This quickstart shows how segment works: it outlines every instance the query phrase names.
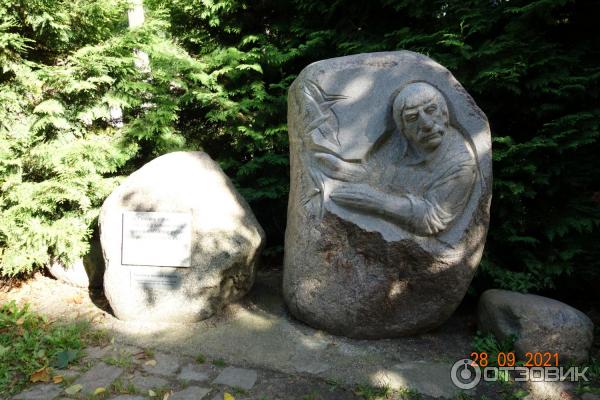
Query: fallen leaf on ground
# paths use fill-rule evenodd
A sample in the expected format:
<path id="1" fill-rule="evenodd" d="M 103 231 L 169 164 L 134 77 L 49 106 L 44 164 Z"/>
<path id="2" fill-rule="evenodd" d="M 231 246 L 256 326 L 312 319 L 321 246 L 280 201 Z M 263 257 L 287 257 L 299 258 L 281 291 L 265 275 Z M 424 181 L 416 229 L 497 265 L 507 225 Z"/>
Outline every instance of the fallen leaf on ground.
<path id="1" fill-rule="evenodd" d="M 163 397 L 163 400 L 168 400 L 170 396 L 170 393 L 165 393 Z"/>
<path id="2" fill-rule="evenodd" d="M 50 381 L 50 377 L 49 373 L 50 371 L 48 367 L 44 367 L 36 371 L 30 376 L 30 380 L 32 383 L 39 382 L 48 382 Z"/>
<path id="3" fill-rule="evenodd" d="M 63 382 L 64 381 L 64 377 L 61 375 L 54 375 L 52 379 L 55 384 L 59 384 Z"/>
<path id="4" fill-rule="evenodd" d="M 65 393 L 69 395 L 73 395 L 77 393 L 82 390 L 83 386 L 80 384 L 75 384 L 65 389 Z"/>
<path id="5" fill-rule="evenodd" d="M 225 392 L 223 398 L 223 400 L 235 400 L 234 396 L 227 392 Z"/>
<path id="6" fill-rule="evenodd" d="M 17 318 L 16 324 L 19 325 L 23 325 L 25 321 L 25 319 L 26 318 L 22 317 L 18 319 Z"/>
<path id="7" fill-rule="evenodd" d="M 99 387 L 95 389 L 94 394 L 94 395 L 98 395 L 103 393 L 107 391 L 106 390 L 104 387 Z"/>
<path id="8" fill-rule="evenodd" d="M 154 397 L 156 396 L 156 392 L 155 392 L 152 390 L 148 390 L 148 394 L 150 397 Z"/>
<path id="9" fill-rule="evenodd" d="M 156 366 L 157 363 L 156 360 L 152 359 L 147 361 L 143 364 L 145 365 L 152 366 Z"/>

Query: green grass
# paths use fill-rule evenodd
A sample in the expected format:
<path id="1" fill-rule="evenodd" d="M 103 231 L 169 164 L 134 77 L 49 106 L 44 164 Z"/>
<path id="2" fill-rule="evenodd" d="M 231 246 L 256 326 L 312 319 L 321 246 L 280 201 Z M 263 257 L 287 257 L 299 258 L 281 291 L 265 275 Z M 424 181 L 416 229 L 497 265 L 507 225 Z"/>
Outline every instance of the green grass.
<path id="1" fill-rule="evenodd" d="M 133 364 L 132 355 L 125 351 L 120 350 L 117 355 L 105 357 L 104 356 L 103 361 L 107 364 L 117 366 L 124 369 L 128 370 L 132 368 Z"/>
<path id="2" fill-rule="evenodd" d="M 455 395 L 454 400 L 474 400 L 474 398 L 473 396 L 461 391 Z"/>
<path id="3" fill-rule="evenodd" d="M 216 359 L 212 361 L 212 364 L 218 367 L 225 367 L 226 365 L 225 361 L 222 359 Z"/>
<path id="4" fill-rule="evenodd" d="M 83 339 L 87 346 L 96 346 L 103 347 L 109 344 L 111 340 L 109 333 L 105 330 L 101 329 L 92 329 L 91 325 L 87 321 L 84 323 L 88 324 L 88 328 L 83 332 L 85 333 Z"/>
<path id="5" fill-rule="evenodd" d="M 590 380 L 587 382 L 583 381 L 578 383 L 577 390 L 576 388 L 578 394 L 591 393 L 595 394 L 600 395 L 600 359 L 595 358 L 591 358 L 588 362 L 577 366 L 581 369 L 587 367 L 586 377 Z"/>
<path id="6" fill-rule="evenodd" d="M 113 382 L 110 387 L 110 392 L 114 394 L 136 394 L 140 393 L 140 390 L 134 386 L 131 382 L 126 383 L 120 378 L 119 378 Z"/>
<path id="7" fill-rule="evenodd" d="M 157 388 L 151 389 L 154 391 L 155 395 L 153 398 L 160 400 L 164 398 L 166 397 L 164 396 L 170 397 L 171 394 L 172 396 L 173 391 L 171 388 L 167 387 L 159 387 L 161 388 Z"/>
<path id="8" fill-rule="evenodd" d="M 314 392 L 303 396 L 302 399 L 303 400 L 317 400 L 317 396 Z"/>
<path id="9" fill-rule="evenodd" d="M 333 379 L 327 379 L 326 382 L 326 384 L 330 386 L 330 391 L 334 391 L 338 389 L 340 385 L 340 383 Z"/>
<path id="10" fill-rule="evenodd" d="M 143 349 L 144 357 L 147 359 L 151 359 L 155 357 L 155 351 L 152 349 Z"/>
<path id="11" fill-rule="evenodd" d="M 403 399 L 410 400 L 417 400 L 421 399 L 421 395 L 417 390 L 410 388 L 403 388 L 399 390 L 400 397 Z"/>
<path id="12" fill-rule="evenodd" d="M 379 386 L 363 385 L 359 385 L 354 390 L 355 394 L 362 397 L 367 400 L 381 400 L 386 399 L 390 397 L 392 393 L 392 391 L 389 386 L 385 385 Z"/>
<path id="13" fill-rule="evenodd" d="M 518 387 L 514 387 L 514 385 L 506 385 L 499 391 L 500 399 L 503 400 L 520 400 L 527 396 L 529 393 L 523 389 Z"/>
<path id="14" fill-rule="evenodd" d="M 232 390 L 235 394 L 240 395 L 244 395 L 244 396 L 248 394 L 248 391 L 242 388 L 236 387 L 232 387 Z"/>
<path id="15" fill-rule="evenodd" d="M 206 361 L 206 357 L 202 354 L 198 354 L 195 359 L 195 361 L 199 364 L 204 364 Z"/>
<path id="16" fill-rule="evenodd" d="M 506 353 L 514 352 L 514 344 L 516 337 L 512 336 L 500 341 L 492 334 L 484 334 L 478 331 L 476 335 L 473 339 L 472 346 L 474 352 L 487 354 L 488 366 L 498 366 L 498 362 L 497 358 L 499 353 Z M 473 360 L 478 362 L 480 360 Z"/>
<path id="17" fill-rule="evenodd" d="M 84 346 L 82 337 L 86 335 L 90 325 L 83 323 L 62 324 L 50 322 L 45 318 L 29 311 L 28 306 L 19 307 L 12 301 L 0 306 L 0 397 L 15 393 L 23 389 L 29 382 L 31 375 L 36 371 L 56 364 L 58 359 L 65 359 L 65 353 L 76 354 L 75 358 L 79 357 Z M 67 363 L 74 361 L 72 357 L 66 357 Z"/>

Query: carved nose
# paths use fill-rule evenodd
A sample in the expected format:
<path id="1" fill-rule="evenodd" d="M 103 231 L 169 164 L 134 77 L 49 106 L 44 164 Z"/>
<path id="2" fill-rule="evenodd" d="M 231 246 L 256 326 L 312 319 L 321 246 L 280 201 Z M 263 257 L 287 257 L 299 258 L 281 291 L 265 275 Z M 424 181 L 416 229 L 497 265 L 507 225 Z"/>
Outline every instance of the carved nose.
<path id="1" fill-rule="evenodd" d="M 432 119 L 427 114 L 420 112 L 419 121 L 420 121 L 419 126 L 422 130 L 427 131 L 431 131 L 434 125 Z"/>

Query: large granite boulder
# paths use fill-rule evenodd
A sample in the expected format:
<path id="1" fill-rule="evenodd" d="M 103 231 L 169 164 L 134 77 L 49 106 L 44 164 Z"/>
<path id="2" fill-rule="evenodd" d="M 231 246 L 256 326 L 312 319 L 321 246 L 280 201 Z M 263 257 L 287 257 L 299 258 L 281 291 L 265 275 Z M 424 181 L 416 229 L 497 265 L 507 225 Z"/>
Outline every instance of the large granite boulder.
<path id="1" fill-rule="evenodd" d="M 291 313 L 312 326 L 337 334 L 362 338 L 380 338 L 419 333 L 437 327 L 449 317 L 462 300 L 480 260 L 488 227 L 492 180 L 490 131 L 486 117 L 449 71 L 429 58 L 413 52 L 401 51 L 348 56 L 316 62 L 305 68 L 290 87 L 288 99 L 288 122 L 290 142 L 291 180 L 285 247 L 283 295 Z"/>
<path id="2" fill-rule="evenodd" d="M 503 340 L 512 336 L 516 337 L 515 350 L 520 359 L 526 360 L 526 352 L 548 352 L 552 354 L 558 353 L 560 363 L 565 364 L 569 362 L 582 362 L 588 359 L 593 340 L 593 323 L 584 313 L 566 304 L 556 300 L 536 295 L 519 293 L 504 290 L 493 289 L 485 291 L 480 298 L 478 306 L 478 329 L 485 333 L 493 333 L 498 339 Z"/>
<path id="3" fill-rule="evenodd" d="M 241 297 L 248 292 L 254 281 L 256 264 L 264 239 L 264 233 L 247 204 L 218 165 L 204 152 L 175 152 L 156 158 L 132 174 L 107 198 L 102 207 L 100 217 L 101 240 L 106 267 L 104 278 L 105 293 L 116 316 L 125 320 L 149 320 L 169 322 L 191 322 L 208 318 L 224 305 Z"/>

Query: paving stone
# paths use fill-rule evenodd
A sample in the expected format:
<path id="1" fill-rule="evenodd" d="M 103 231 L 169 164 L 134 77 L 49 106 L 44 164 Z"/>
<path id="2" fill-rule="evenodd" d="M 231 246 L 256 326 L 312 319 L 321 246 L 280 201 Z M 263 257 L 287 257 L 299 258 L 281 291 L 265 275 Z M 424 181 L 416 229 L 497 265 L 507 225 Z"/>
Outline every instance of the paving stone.
<path id="1" fill-rule="evenodd" d="M 210 388 L 204 388 L 196 386 L 191 386 L 183 390 L 175 393 L 170 397 L 170 400 L 199 400 L 208 394 L 211 390 Z"/>
<path id="2" fill-rule="evenodd" d="M 290 360 L 294 365 L 296 371 L 301 372 L 306 372 L 312 374 L 318 374 L 328 370 L 332 367 L 328 364 L 320 361 L 313 356 L 312 358 L 307 355 L 299 354 Z"/>
<path id="3" fill-rule="evenodd" d="M 116 350 L 122 354 L 125 353 L 131 355 L 137 354 L 143 351 L 140 347 L 122 344 L 115 346 Z"/>
<path id="4" fill-rule="evenodd" d="M 214 395 L 211 400 L 224 400 L 224 395 L 226 391 L 225 390 L 221 390 L 221 391 Z"/>
<path id="5" fill-rule="evenodd" d="M 119 345 L 121 346 L 115 346 L 109 351 L 106 352 L 102 359 L 110 358 L 121 359 L 128 359 L 135 362 L 138 359 L 133 355 L 139 354 L 142 349 L 132 346 Z"/>
<path id="6" fill-rule="evenodd" d="M 168 354 L 162 353 L 157 353 L 153 358 L 156 362 L 156 366 L 149 365 L 145 363 L 142 365 L 145 371 L 152 374 L 165 375 L 169 376 L 175 374 L 179 368 L 180 364 L 180 360 L 176 357 Z"/>
<path id="7" fill-rule="evenodd" d="M 144 376 L 136 372 L 136 375 L 128 381 L 132 384 L 138 389 L 144 392 L 146 392 L 151 389 L 161 388 L 169 386 L 169 381 L 160 377 L 151 375 L 149 376 Z"/>
<path id="8" fill-rule="evenodd" d="M 230 390 L 221 390 L 210 399 L 213 400 L 224 400 L 225 398 L 225 393 L 227 393 L 237 398 L 237 396 L 234 391 Z M 293 398 L 289 398 L 290 400 Z"/>
<path id="9" fill-rule="evenodd" d="M 215 384 L 221 384 L 226 385 L 230 387 L 240 388 L 246 390 L 248 390 L 252 388 L 256 382 L 257 378 L 257 372 L 253 370 L 231 367 L 226 367 L 221 373 L 213 382 Z"/>
<path id="10" fill-rule="evenodd" d="M 62 392 L 62 388 L 60 386 L 53 384 L 38 384 L 25 391 L 20 393 L 16 395 L 11 399 L 16 400 L 48 400 L 52 399 L 56 397 Z"/>
<path id="11" fill-rule="evenodd" d="M 114 366 L 108 365 L 102 362 L 100 362 L 94 366 L 74 382 L 74 384 L 80 384 L 84 387 L 82 390 L 84 394 L 92 393 L 96 388 L 101 387 L 108 388 L 122 373 L 124 369 Z"/>
<path id="12" fill-rule="evenodd" d="M 87 347 L 85 350 L 86 355 L 85 359 L 99 359 L 103 357 L 114 348 L 111 346 L 100 347 L 96 346 L 91 346 L 93 347 Z"/>
<path id="13" fill-rule="evenodd" d="M 58 375 L 63 376 L 63 378 L 68 378 L 66 379 L 72 378 L 76 378 L 82 374 L 82 372 L 78 370 L 72 369 L 68 369 L 64 370 L 55 370 L 55 374 Z"/>
<path id="14" fill-rule="evenodd" d="M 207 371 L 195 364 L 188 364 L 183 366 L 180 372 L 177 377 L 178 380 L 185 381 L 191 381 L 202 382 L 208 380 L 209 378 Z"/>

